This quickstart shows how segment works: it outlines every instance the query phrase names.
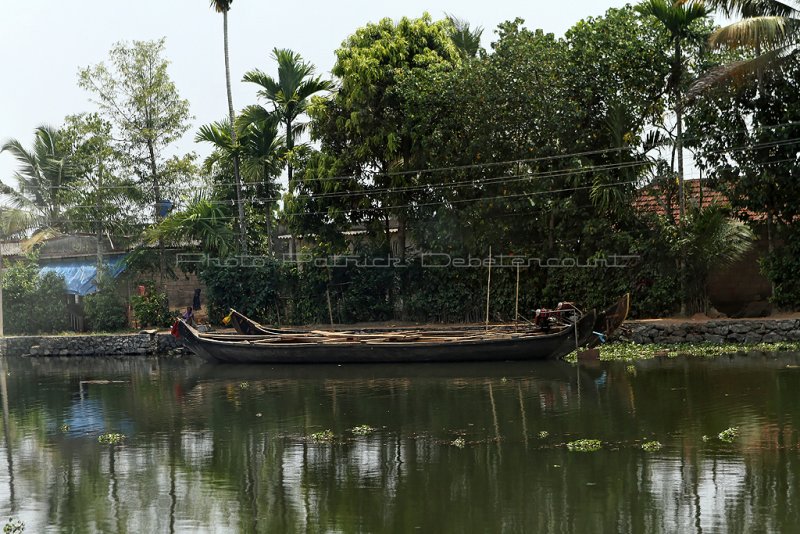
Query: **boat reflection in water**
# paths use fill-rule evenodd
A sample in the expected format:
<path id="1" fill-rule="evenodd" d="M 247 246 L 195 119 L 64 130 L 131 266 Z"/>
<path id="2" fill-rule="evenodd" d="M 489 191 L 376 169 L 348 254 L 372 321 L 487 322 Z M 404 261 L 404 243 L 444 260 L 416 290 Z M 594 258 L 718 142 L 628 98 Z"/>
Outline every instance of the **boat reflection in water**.
<path id="1" fill-rule="evenodd" d="M 147 359 L 8 359 L 1 384 L 5 400 L 0 509 L 25 521 L 26 531 L 125 532 L 235 532 L 350 531 L 715 532 L 789 531 L 800 516 L 800 462 L 796 454 L 800 384 L 799 356 L 740 357 L 711 360 L 657 360 L 629 365 L 597 362 L 579 367 L 560 362 L 424 365 L 230 366 Z M 605 447 L 597 453 L 569 453 L 563 444 L 579 438 L 601 439 Z M 80 401 L 92 408 L 88 427 L 66 429 Z M 120 446 L 97 443 L 98 432 L 122 432 L 128 437 Z M 665 447 L 657 453 L 641 451 L 642 438 L 659 440 Z M 735 425 L 740 436 L 729 445 L 715 435 Z M 362 424 L 375 428 L 363 436 L 351 431 Z"/>

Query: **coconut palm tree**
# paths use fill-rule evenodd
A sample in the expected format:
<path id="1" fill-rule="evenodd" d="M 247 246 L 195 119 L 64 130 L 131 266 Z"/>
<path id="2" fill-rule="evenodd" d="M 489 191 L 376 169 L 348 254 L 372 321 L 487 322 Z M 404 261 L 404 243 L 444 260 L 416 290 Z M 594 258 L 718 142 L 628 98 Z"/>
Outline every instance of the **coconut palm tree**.
<path id="1" fill-rule="evenodd" d="M 230 132 L 230 138 L 235 145 L 237 141 L 237 133 L 234 128 L 235 122 L 235 117 L 232 96 L 230 72 L 228 25 L 228 12 L 230 11 L 233 0 L 211 0 L 210 4 L 218 13 L 222 13 L 223 17 L 224 51 L 226 84 L 227 92 Z M 241 252 L 247 255 L 247 228 L 244 214 L 244 210 L 241 179 L 239 167 L 239 159 L 238 154 L 233 153 L 233 168 L 237 201 L 239 222 Z"/>
<path id="2" fill-rule="evenodd" d="M 800 49 L 800 3 L 796 0 L 706 0 L 704 4 L 717 8 L 727 17 L 742 16 L 740 20 L 717 30 L 709 37 L 709 45 L 713 48 L 725 48 L 732 49 L 745 48 L 755 51 L 754 57 L 726 64 L 712 71 L 696 82 L 692 88 L 692 94 L 697 94 L 708 86 L 725 79 L 759 71 L 764 68 L 779 64 L 788 59 L 797 56 Z"/>
<path id="3" fill-rule="evenodd" d="M 62 229 L 66 223 L 63 219 L 63 200 L 66 188 L 75 178 L 70 160 L 59 139 L 60 134 L 58 130 L 49 126 L 40 126 L 35 131 L 34 143 L 30 150 L 26 149 L 19 140 L 13 139 L 7 141 L 0 148 L 0 152 L 8 151 L 18 161 L 19 167 L 14 176 L 17 183 L 16 189 L 3 185 L 0 192 L 6 199 L 11 209 L 4 210 L 0 219 L 3 226 L 27 230 Z"/>
<path id="4" fill-rule="evenodd" d="M 668 31 L 670 38 L 670 43 L 673 47 L 672 70 L 668 83 L 668 89 L 672 94 L 675 110 L 677 130 L 676 137 L 676 148 L 678 163 L 679 201 L 679 211 L 681 223 L 685 218 L 683 145 L 683 80 L 686 68 L 684 63 L 683 44 L 686 39 L 691 36 L 693 23 L 708 16 L 710 12 L 710 8 L 699 2 L 687 2 L 679 0 L 646 0 L 635 8 L 645 16 L 651 16 L 657 19 Z"/>
<path id="5" fill-rule="evenodd" d="M 195 196 L 186 208 L 171 214 L 162 220 L 159 224 L 148 229 L 145 235 L 145 242 L 152 243 L 164 242 L 179 246 L 185 246 L 195 242 L 202 243 L 204 251 L 224 256 L 229 252 L 229 244 L 233 239 L 233 233 L 228 223 L 230 217 L 226 207 L 219 205 L 202 192 Z"/>
<path id="6" fill-rule="evenodd" d="M 292 182 L 293 167 L 291 161 L 291 152 L 295 145 L 295 141 L 304 130 L 306 125 L 297 123 L 298 118 L 306 111 L 312 96 L 322 91 L 331 90 L 333 83 L 318 76 L 314 77 L 314 67 L 309 63 L 304 62 L 300 54 L 287 49 L 274 48 L 272 57 L 278 62 L 278 76 L 277 80 L 257 69 L 246 72 L 243 81 L 257 84 L 261 89 L 257 92 L 258 96 L 272 103 L 284 126 L 286 147 L 288 154 L 287 174 L 289 182 Z"/>
<path id="7" fill-rule="evenodd" d="M 286 154 L 286 140 L 279 132 L 279 125 L 281 118 L 278 114 L 269 112 L 263 107 L 256 105 L 252 105 L 243 110 L 237 122 L 237 129 L 240 133 L 243 164 L 244 169 L 249 181 L 260 184 L 266 210 L 267 238 L 269 253 L 273 252 L 273 237 L 272 233 L 273 219 L 273 199 L 279 194 L 274 181 L 280 174 Z"/>
<path id="8" fill-rule="evenodd" d="M 231 138 L 229 125 L 227 120 L 217 122 L 202 126 L 195 137 L 195 142 L 205 142 L 214 146 L 214 151 L 206 158 L 204 165 L 208 171 L 217 163 L 230 163 L 235 157 L 240 160 L 243 173 L 250 184 L 264 184 L 260 194 L 266 197 L 268 245 L 272 251 L 271 210 L 272 196 L 277 194 L 273 185 L 274 178 L 279 175 L 282 166 L 284 151 L 284 140 L 278 131 L 279 117 L 258 106 L 248 106 L 241 114 L 237 121 L 238 142 L 234 142 Z"/>
<path id="9" fill-rule="evenodd" d="M 450 36 L 453 43 L 459 51 L 464 59 L 468 59 L 476 57 L 480 49 L 480 43 L 483 31 L 483 28 L 479 26 L 473 29 L 470 26 L 469 22 L 460 19 L 447 13 L 447 18 L 452 25 L 450 32 Z"/>

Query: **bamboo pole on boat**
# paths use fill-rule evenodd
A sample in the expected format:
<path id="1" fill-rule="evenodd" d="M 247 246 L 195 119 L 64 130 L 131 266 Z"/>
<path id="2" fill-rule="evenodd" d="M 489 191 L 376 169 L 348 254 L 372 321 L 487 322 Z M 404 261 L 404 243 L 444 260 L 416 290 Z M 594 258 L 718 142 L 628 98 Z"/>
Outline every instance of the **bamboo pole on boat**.
<path id="1" fill-rule="evenodd" d="M 519 289 L 520 271 L 520 267 L 517 263 L 516 276 L 516 281 L 515 304 L 515 317 L 514 322 L 516 327 L 519 317 Z"/>
<path id="2" fill-rule="evenodd" d="M 334 322 L 332 313 L 332 309 L 330 295 L 329 287 L 327 287 L 326 290 L 327 305 L 329 313 L 329 318 L 331 326 L 334 326 Z"/>
<path id="3" fill-rule="evenodd" d="M 489 250 L 488 277 L 487 282 L 486 312 L 485 319 L 485 326 L 488 331 L 489 320 L 490 300 L 491 276 L 492 254 L 492 250 L 490 245 Z"/>

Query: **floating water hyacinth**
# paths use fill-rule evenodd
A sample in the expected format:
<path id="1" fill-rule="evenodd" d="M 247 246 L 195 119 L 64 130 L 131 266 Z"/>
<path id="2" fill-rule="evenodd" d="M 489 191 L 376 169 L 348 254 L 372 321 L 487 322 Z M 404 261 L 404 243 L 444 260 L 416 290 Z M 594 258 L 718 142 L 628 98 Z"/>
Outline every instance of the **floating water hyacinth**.
<path id="1" fill-rule="evenodd" d="M 646 452 L 654 452 L 658 451 L 662 448 L 662 444 L 658 441 L 649 441 L 642 444 L 642 449 Z"/>
<path id="2" fill-rule="evenodd" d="M 350 430 L 354 435 L 363 436 L 370 434 L 375 432 L 375 428 L 374 428 L 369 425 L 361 425 L 355 427 Z"/>
<path id="3" fill-rule="evenodd" d="M 327 429 L 322 431 L 311 434 L 310 437 L 313 441 L 320 442 L 328 442 L 332 441 L 335 437 L 334 433 L 329 429 Z"/>
<path id="4" fill-rule="evenodd" d="M 574 452 L 594 452 L 600 450 L 602 447 L 602 443 L 600 440 L 592 439 L 581 439 L 571 442 L 567 443 L 567 447 L 569 451 Z"/>
<path id="5" fill-rule="evenodd" d="M 107 433 L 99 436 L 98 438 L 98 442 L 106 444 L 118 444 L 123 442 L 126 438 L 125 434 L 117 433 Z"/>
<path id="6" fill-rule="evenodd" d="M 739 427 L 731 427 L 723 431 L 718 434 L 718 438 L 722 441 L 728 443 L 732 443 L 738 437 L 739 431 Z"/>
<path id="7" fill-rule="evenodd" d="M 538 434 L 539 438 L 543 439 L 548 437 L 549 436 L 549 432 L 545 430 L 538 432 Z"/>
<path id="8" fill-rule="evenodd" d="M 244 381 L 246 382 L 240 382 L 239 387 L 241 389 L 248 389 L 250 385 L 249 382 Z"/>
<path id="9" fill-rule="evenodd" d="M 458 448 L 464 448 L 466 444 L 466 443 L 463 437 L 459 437 L 452 441 L 450 444 Z"/>

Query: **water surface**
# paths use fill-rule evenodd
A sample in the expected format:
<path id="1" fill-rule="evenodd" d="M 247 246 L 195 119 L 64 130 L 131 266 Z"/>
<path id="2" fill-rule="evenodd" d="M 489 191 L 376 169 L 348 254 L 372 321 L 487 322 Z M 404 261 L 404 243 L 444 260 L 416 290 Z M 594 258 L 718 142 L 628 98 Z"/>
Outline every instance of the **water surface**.
<path id="1" fill-rule="evenodd" d="M 212 366 L 182 360 L 132 359 L 9 358 L 0 362 L 4 425 L 0 455 L 0 513 L 22 519 L 26 532 L 610 532 L 718 532 L 722 533 L 791 532 L 800 524 L 800 456 L 798 450 L 800 407 L 800 355 L 745 355 L 715 359 L 660 359 L 629 364 L 595 363 L 578 367 L 560 362 L 377 366 Z M 602 440 L 604 449 L 595 453 L 569 452 L 563 444 L 582 437 Z M 111 431 L 128 436 L 121 446 L 98 443 L 98 436 Z M 736 426 L 740 435 L 731 445 L 717 439 L 718 432 Z M 658 439 L 664 447 L 654 454 L 641 451 L 642 442 Z M 335 434 L 332 442 L 315 442 L 310 436 L 328 429 Z M 369 424 L 376 431 L 363 437 L 350 429 Z"/>

